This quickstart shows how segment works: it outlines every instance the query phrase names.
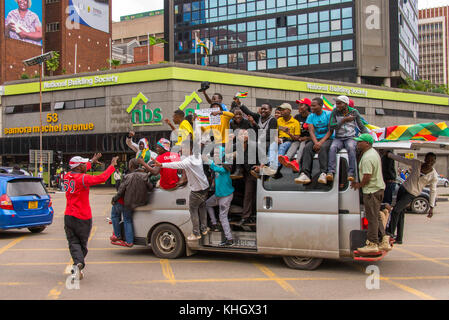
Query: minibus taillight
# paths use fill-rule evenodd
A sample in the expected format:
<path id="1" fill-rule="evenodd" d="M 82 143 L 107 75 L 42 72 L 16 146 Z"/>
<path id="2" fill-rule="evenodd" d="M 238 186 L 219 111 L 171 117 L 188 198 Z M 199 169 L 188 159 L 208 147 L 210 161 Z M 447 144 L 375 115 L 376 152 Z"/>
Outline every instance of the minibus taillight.
<path id="1" fill-rule="evenodd" d="M 2 194 L 0 198 L 0 207 L 1 209 L 10 210 L 14 210 L 14 208 L 11 200 L 7 194 Z"/>
<path id="2" fill-rule="evenodd" d="M 361 225 L 362 223 L 362 230 L 368 230 L 368 222 L 367 218 L 363 217 L 365 218 L 362 218 Z"/>

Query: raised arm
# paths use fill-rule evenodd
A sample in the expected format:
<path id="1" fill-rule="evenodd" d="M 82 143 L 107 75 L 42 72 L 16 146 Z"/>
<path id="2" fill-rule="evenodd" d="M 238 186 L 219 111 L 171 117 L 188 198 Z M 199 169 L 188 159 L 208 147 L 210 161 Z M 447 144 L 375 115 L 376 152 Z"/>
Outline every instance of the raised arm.
<path id="1" fill-rule="evenodd" d="M 389 157 L 389 158 L 404 164 L 408 166 L 412 167 L 415 160 L 409 159 L 406 158 L 395 154 L 391 152 L 387 152 L 387 157 Z"/>

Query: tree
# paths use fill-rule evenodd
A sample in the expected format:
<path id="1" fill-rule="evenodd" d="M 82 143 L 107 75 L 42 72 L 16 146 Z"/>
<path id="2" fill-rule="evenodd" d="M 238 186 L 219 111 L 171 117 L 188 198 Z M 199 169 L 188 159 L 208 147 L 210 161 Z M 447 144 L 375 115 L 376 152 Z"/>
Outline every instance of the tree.
<path id="1" fill-rule="evenodd" d="M 407 78 L 405 84 L 400 85 L 401 88 L 416 91 L 445 94 L 449 94 L 448 87 L 449 86 L 443 85 L 437 85 L 432 83 L 428 80 L 414 80 L 410 78 Z"/>
<path id="2" fill-rule="evenodd" d="M 115 70 L 121 63 L 121 61 L 120 60 L 112 59 L 108 59 L 107 62 L 110 63 L 113 67 Z"/>
<path id="3" fill-rule="evenodd" d="M 149 36 L 149 43 L 150 47 L 154 45 L 161 44 L 165 44 L 168 42 L 166 41 L 165 40 L 161 38 L 157 38 L 153 36 Z"/>
<path id="4" fill-rule="evenodd" d="M 53 73 L 59 68 L 60 62 L 59 60 L 60 56 L 59 52 L 54 52 L 54 57 L 46 61 L 46 65 L 47 69 L 50 73 L 50 76 L 53 76 Z"/>

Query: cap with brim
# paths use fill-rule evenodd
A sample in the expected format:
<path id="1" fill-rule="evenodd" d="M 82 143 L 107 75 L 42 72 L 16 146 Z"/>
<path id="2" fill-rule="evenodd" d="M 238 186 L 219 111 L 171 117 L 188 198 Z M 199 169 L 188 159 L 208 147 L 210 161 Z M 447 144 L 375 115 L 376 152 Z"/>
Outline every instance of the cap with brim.
<path id="1" fill-rule="evenodd" d="M 157 142 L 157 146 L 158 145 L 164 149 L 164 150 L 169 151 L 170 151 L 170 141 L 164 138 L 162 138 Z"/>
<path id="2" fill-rule="evenodd" d="M 350 99 L 346 96 L 340 96 L 336 98 L 335 101 L 340 101 L 346 104 L 347 105 L 349 105 Z"/>
<path id="3" fill-rule="evenodd" d="M 288 103 L 284 103 L 280 105 L 279 108 L 282 109 L 288 109 L 292 111 L 292 108 L 290 104 Z"/>
<path id="4" fill-rule="evenodd" d="M 305 99 L 297 100 L 296 99 L 296 103 L 299 104 L 305 104 L 310 107 L 311 105 L 311 100 L 307 98 L 303 98 Z"/>
<path id="5" fill-rule="evenodd" d="M 70 159 L 69 164 L 70 168 L 73 169 L 77 167 L 82 164 L 89 162 L 89 159 L 80 157 L 79 156 L 75 156 Z"/>
<path id="6" fill-rule="evenodd" d="M 369 134 L 365 134 L 367 133 L 363 134 L 356 138 L 354 138 L 354 140 L 359 142 L 362 141 L 369 142 L 367 143 L 373 144 L 374 142 L 374 138 Z"/>

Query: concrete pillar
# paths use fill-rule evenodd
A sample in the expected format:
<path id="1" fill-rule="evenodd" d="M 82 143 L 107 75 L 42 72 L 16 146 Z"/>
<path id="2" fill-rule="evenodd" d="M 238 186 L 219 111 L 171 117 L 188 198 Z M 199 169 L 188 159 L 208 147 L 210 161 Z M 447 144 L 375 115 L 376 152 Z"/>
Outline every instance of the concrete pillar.
<path id="1" fill-rule="evenodd" d="M 388 77 L 384 79 L 384 85 L 387 87 L 391 87 L 391 79 L 392 78 Z"/>

